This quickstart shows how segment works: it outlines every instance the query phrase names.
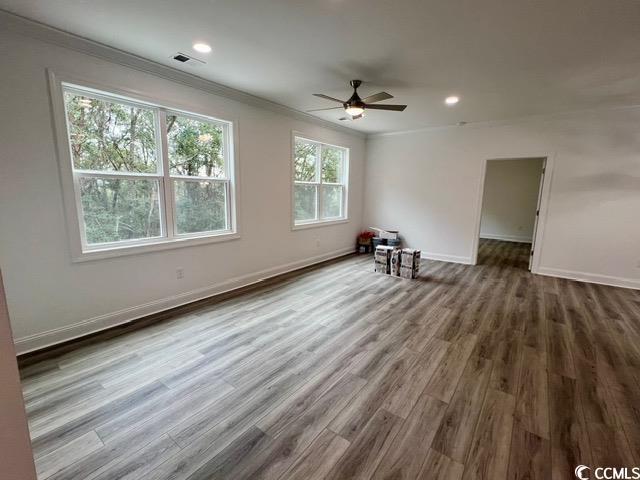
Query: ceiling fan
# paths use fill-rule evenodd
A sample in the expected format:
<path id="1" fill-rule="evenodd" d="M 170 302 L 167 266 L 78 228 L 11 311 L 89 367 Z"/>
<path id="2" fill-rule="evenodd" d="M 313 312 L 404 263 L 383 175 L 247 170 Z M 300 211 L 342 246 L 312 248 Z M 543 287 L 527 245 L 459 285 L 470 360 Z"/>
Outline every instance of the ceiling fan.
<path id="1" fill-rule="evenodd" d="M 322 94 L 313 94 L 314 96 L 343 104 L 341 107 L 333 107 L 309 110 L 307 112 L 321 111 L 339 109 L 344 109 L 348 116 L 340 118 L 339 120 L 355 120 L 363 117 L 365 109 L 377 110 L 404 111 L 408 105 L 391 105 L 387 104 L 377 105 L 373 104 L 377 102 L 393 98 L 393 96 L 385 92 L 380 92 L 361 99 L 357 92 L 357 88 L 362 84 L 362 80 L 351 80 L 350 83 L 354 90 L 353 94 L 349 99 L 345 101 Z"/>

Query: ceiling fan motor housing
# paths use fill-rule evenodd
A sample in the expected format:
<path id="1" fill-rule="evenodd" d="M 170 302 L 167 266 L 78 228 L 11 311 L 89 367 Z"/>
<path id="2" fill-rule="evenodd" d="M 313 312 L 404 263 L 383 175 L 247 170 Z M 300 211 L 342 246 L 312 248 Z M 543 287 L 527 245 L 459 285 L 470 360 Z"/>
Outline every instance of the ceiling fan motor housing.
<path id="1" fill-rule="evenodd" d="M 350 80 L 350 84 L 354 89 L 354 93 L 344 105 L 345 109 L 348 107 L 365 108 L 365 104 L 359 96 L 356 91 L 358 87 L 362 84 L 362 80 Z"/>

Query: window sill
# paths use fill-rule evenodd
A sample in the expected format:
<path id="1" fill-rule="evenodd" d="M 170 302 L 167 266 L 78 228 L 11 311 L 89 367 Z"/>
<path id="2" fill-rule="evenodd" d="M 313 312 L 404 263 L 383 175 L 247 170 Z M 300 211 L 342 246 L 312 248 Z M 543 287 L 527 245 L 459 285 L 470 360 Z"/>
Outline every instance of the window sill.
<path id="1" fill-rule="evenodd" d="M 240 238 L 240 234 L 236 232 L 224 232 L 224 233 L 205 235 L 207 236 L 188 237 L 169 240 L 161 240 L 156 242 L 143 244 L 114 247 L 113 246 L 102 249 L 93 249 L 84 251 L 78 255 L 73 255 L 72 261 L 75 263 L 133 255 L 143 254 L 166 250 L 230 241 L 235 240 Z"/>
<path id="2" fill-rule="evenodd" d="M 297 224 L 293 224 L 292 229 L 293 231 L 321 227 L 348 223 L 350 219 L 346 218 L 342 218 L 334 220 L 319 221 Z"/>

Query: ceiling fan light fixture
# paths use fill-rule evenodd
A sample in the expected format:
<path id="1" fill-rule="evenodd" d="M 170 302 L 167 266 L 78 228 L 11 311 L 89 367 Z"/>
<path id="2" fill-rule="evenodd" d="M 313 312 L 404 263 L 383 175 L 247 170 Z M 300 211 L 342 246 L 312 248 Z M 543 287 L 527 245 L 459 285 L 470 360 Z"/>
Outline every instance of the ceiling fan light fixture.
<path id="1" fill-rule="evenodd" d="M 364 108 L 357 106 L 348 106 L 345 108 L 345 112 L 353 117 L 361 115 L 364 113 Z"/>

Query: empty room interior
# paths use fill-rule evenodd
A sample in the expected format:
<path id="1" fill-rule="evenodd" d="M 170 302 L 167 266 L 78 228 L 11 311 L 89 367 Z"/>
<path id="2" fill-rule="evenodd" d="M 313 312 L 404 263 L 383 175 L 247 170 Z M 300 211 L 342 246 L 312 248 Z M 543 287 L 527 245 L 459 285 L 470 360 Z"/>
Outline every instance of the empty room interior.
<path id="1" fill-rule="evenodd" d="M 0 0 L 0 344 L 0 479 L 5 480 L 342 480 L 540 480 L 640 479 L 640 2 L 633 0 L 507 1 L 222 0 L 185 2 Z"/>

